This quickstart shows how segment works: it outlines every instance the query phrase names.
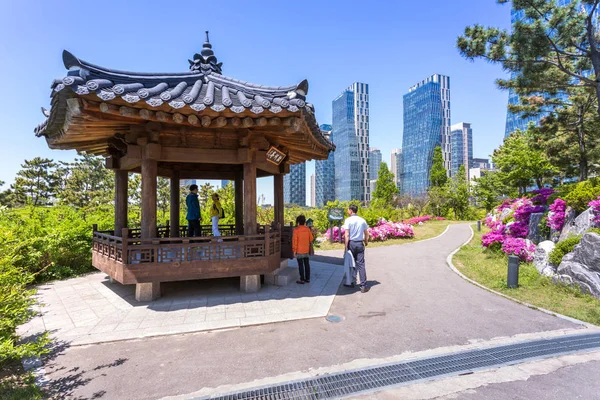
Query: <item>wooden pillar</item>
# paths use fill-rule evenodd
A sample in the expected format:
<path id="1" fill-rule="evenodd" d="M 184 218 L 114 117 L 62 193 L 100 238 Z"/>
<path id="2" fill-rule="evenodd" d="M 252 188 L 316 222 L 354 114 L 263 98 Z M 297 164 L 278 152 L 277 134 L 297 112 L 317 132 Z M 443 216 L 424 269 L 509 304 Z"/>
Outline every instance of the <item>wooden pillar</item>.
<path id="1" fill-rule="evenodd" d="M 141 167 L 142 177 L 141 208 L 141 239 L 155 238 L 157 235 L 156 231 L 157 225 L 157 160 L 143 159 Z"/>
<path id="2" fill-rule="evenodd" d="M 116 236 L 120 236 L 124 228 L 127 228 L 128 222 L 128 171 L 116 169 L 115 172 L 115 211 L 114 234 Z"/>
<path id="3" fill-rule="evenodd" d="M 274 218 L 275 226 L 283 227 L 284 223 L 284 197 L 283 193 L 284 183 L 283 185 L 284 178 L 284 174 L 278 174 L 273 176 L 274 182 Z"/>
<path id="4" fill-rule="evenodd" d="M 244 200 L 243 202 L 244 194 L 244 186 L 243 175 L 242 171 L 238 171 L 240 172 L 236 172 L 234 185 L 235 197 L 235 215 L 236 235 L 244 235 L 244 217 L 243 219 L 244 211 Z"/>
<path id="5" fill-rule="evenodd" d="M 243 186 L 244 190 L 243 197 L 244 207 L 243 211 L 244 225 L 244 234 L 248 235 L 257 234 L 257 220 L 256 216 L 257 212 L 257 202 L 256 179 L 257 174 L 256 165 L 253 163 L 247 163 L 243 165 Z"/>
<path id="6" fill-rule="evenodd" d="M 141 173 L 142 177 L 141 210 L 142 214 L 141 219 L 141 239 L 157 238 L 157 160 L 160 155 L 160 145 L 153 143 L 148 143 L 144 145 L 142 152 Z M 160 282 L 150 282 L 146 283 L 136 283 L 135 297 L 137 301 L 152 301 L 160 296 Z"/>
<path id="7" fill-rule="evenodd" d="M 174 170 L 170 182 L 170 220 L 171 222 L 170 237 L 179 237 L 180 227 L 180 175 L 179 171 Z"/>

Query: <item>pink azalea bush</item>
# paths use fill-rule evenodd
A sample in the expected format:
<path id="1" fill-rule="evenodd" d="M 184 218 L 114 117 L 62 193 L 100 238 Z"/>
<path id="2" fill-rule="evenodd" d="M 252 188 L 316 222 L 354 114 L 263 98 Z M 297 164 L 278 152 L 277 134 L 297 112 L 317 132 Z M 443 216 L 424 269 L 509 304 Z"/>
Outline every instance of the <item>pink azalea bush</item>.
<path id="1" fill-rule="evenodd" d="M 592 213 L 593 211 L 594 217 L 593 222 L 595 225 L 600 227 L 600 195 L 597 200 L 594 200 L 589 203 L 588 202 L 588 206 L 592 208 Z"/>
<path id="2" fill-rule="evenodd" d="M 368 229 L 369 237 L 374 241 L 384 241 L 389 239 L 402 238 L 410 238 L 414 237 L 413 229 L 411 225 L 399 222 L 391 222 L 381 219 L 376 226 Z"/>
<path id="3" fill-rule="evenodd" d="M 536 195 L 531 199 L 534 205 L 546 205 L 549 197 L 553 195 L 555 192 L 555 190 L 551 188 L 544 188 L 536 190 L 535 190 L 531 193 Z"/>
<path id="4" fill-rule="evenodd" d="M 336 242 L 343 243 L 345 230 L 342 228 L 334 225 L 333 230 L 333 237 L 334 242 Z M 326 239 L 327 241 L 331 240 L 332 229 L 328 229 L 322 237 L 324 242 Z M 341 230 L 341 235 L 340 233 Z"/>
<path id="5" fill-rule="evenodd" d="M 549 208 L 550 208 L 548 215 L 547 222 L 547 226 L 557 231 L 561 230 L 565 222 L 566 202 L 558 197 L 552 204 Z"/>
<path id="6" fill-rule="evenodd" d="M 521 238 L 506 237 L 502 245 L 502 251 L 508 255 L 513 255 L 518 256 L 521 260 L 529 262 L 533 260 L 536 248 L 536 247 L 531 241 Z"/>

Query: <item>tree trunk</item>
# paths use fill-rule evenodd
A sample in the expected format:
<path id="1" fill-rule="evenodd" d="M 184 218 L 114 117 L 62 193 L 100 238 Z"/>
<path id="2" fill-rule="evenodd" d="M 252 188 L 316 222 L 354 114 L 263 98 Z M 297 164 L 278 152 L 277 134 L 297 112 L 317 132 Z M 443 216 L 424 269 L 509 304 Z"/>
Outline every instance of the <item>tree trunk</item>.
<path id="1" fill-rule="evenodd" d="M 586 28 L 587 38 L 589 42 L 590 46 L 590 50 L 591 60 L 594 72 L 594 75 L 596 83 L 595 86 L 598 103 L 597 111 L 600 118 L 600 86 L 598 83 L 600 76 L 600 52 L 598 48 L 598 44 L 596 38 L 596 32 L 594 20 L 594 14 L 596 9 L 598 5 L 598 0 L 596 0 L 593 8 L 586 20 Z"/>
<path id="2" fill-rule="evenodd" d="M 588 163 L 586 151 L 585 135 L 583 110 L 583 106 L 580 105 L 578 108 L 578 119 L 577 130 L 579 150 L 579 166 L 580 170 L 579 177 L 580 181 L 585 181 L 588 177 Z"/>

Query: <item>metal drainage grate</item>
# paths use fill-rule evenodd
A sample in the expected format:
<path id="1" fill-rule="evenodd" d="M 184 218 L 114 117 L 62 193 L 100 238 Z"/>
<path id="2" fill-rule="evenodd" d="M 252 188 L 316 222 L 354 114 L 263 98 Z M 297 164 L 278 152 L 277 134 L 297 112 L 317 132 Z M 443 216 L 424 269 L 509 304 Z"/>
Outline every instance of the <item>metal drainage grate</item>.
<path id="1" fill-rule="evenodd" d="M 258 399 L 262 400 L 281 399 L 313 399 L 338 398 L 381 389 L 388 387 L 397 386 L 437 377 L 460 375 L 478 370 L 519 363 L 529 360 L 600 348 L 600 334 L 588 334 L 584 335 L 571 335 L 558 338 L 537 340 L 476 350 L 464 351 L 458 353 L 355 370 L 290 382 L 275 386 L 264 387 L 221 395 L 202 397 L 201 399 L 243 400 Z"/>

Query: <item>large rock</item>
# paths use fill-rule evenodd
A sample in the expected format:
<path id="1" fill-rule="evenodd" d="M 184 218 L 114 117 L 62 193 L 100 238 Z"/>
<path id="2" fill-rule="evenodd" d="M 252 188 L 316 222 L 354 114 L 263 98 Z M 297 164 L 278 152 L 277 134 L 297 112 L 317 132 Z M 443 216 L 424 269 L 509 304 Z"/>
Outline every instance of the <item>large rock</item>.
<path id="1" fill-rule="evenodd" d="M 573 218 L 574 212 L 569 208 L 567 209 L 566 214 L 565 223 L 561 233 L 559 241 L 565 240 L 567 238 L 571 236 L 581 235 L 589 230 L 593 225 L 593 220 L 594 214 L 591 207 L 585 211 L 575 218 Z"/>
<path id="2" fill-rule="evenodd" d="M 555 267 L 549 265 L 549 256 L 551 252 L 555 247 L 555 243 L 549 240 L 539 243 L 536 249 L 533 262 L 535 267 L 539 273 L 547 276 L 551 276 L 555 274 Z"/>
<path id="3" fill-rule="evenodd" d="M 574 251 L 564 256 L 562 261 L 557 270 L 558 275 L 563 276 L 568 276 L 572 279 L 573 283 L 578 285 L 583 291 L 596 297 L 600 298 L 600 235 L 591 232 L 583 235 L 580 244 L 575 247 Z M 569 281 L 566 278 L 561 281 Z"/>
<path id="4" fill-rule="evenodd" d="M 510 207 L 506 208 L 501 212 L 500 218 L 500 221 L 503 221 L 514 212 L 513 211 Z"/>
<path id="5" fill-rule="evenodd" d="M 528 233 L 527 238 L 537 244 L 546 239 L 541 233 L 539 225 L 544 215 L 543 211 L 542 213 L 531 213 L 528 228 Z"/>

